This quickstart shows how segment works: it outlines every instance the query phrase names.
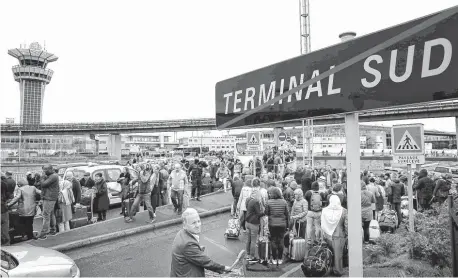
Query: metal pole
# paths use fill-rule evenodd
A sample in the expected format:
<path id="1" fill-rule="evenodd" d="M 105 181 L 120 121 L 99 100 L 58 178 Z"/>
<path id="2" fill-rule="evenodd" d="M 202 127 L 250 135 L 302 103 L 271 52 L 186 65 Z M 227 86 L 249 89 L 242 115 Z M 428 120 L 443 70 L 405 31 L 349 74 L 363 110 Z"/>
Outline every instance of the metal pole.
<path id="1" fill-rule="evenodd" d="M 458 159 L 458 115 L 456 118 L 455 116 L 455 120 L 456 132 L 455 130 L 456 135 L 455 139 L 456 143 L 457 155 L 457 161 Z"/>
<path id="2" fill-rule="evenodd" d="M 360 145 L 359 134 L 358 113 L 351 113 L 345 115 L 346 150 L 346 162 L 348 178 L 347 186 L 348 194 L 348 230 L 349 262 L 349 277 L 363 277 L 362 231 L 361 206 L 361 201 L 360 160 L 359 151 Z"/>
<path id="3" fill-rule="evenodd" d="M 306 121 L 302 120 L 302 137 L 303 145 L 302 149 L 303 149 L 302 155 L 303 159 L 303 164 L 304 168 L 306 164 L 305 162 L 306 158 L 306 152 L 309 152 L 307 151 L 306 150 L 306 138 L 304 122 Z"/>
<path id="4" fill-rule="evenodd" d="M 408 198 L 409 218 L 409 231 L 413 232 L 414 230 L 414 223 L 413 204 L 413 196 L 412 177 L 412 169 L 411 164 L 409 164 L 407 165 L 408 183 Z"/>
<path id="5" fill-rule="evenodd" d="M 458 269 L 456 251 L 456 240 L 455 235 L 456 237 L 455 230 L 455 225 L 458 225 L 458 223 L 455 223 L 453 218 L 452 215 L 456 215 L 455 214 L 453 206 L 453 199 L 452 195 L 449 195 L 448 198 L 449 215 L 450 231 L 451 234 L 452 256 L 453 277 L 458 277 Z"/>
<path id="6" fill-rule="evenodd" d="M 22 131 L 19 131 L 19 138 L 18 153 L 18 161 L 20 164 L 21 158 L 21 153 L 22 137 Z"/>

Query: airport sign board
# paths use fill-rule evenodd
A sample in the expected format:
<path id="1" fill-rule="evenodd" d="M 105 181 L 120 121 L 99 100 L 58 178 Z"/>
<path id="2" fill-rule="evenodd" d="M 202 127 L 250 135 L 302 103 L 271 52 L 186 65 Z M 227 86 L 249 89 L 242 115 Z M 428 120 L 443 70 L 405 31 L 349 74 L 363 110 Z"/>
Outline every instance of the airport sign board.
<path id="1" fill-rule="evenodd" d="M 383 30 L 247 73 L 217 83 L 215 87 L 216 122 L 218 129 L 232 128 L 331 115 L 431 102 L 458 98 L 458 55 L 452 55 L 458 48 L 458 6 Z"/>

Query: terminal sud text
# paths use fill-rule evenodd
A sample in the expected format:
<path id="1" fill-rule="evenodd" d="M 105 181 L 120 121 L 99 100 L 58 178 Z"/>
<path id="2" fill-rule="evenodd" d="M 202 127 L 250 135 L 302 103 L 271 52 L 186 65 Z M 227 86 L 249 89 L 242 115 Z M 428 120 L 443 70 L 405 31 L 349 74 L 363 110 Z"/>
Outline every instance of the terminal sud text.
<path id="1" fill-rule="evenodd" d="M 458 55 L 453 55 L 458 48 L 458 8 L 454 6 L 454 13 L 443 20 L 350 66 L 280 100 L 274 104 L 233 124 L 229 127 L 252 125 L 359 111 L 433 101 L 458 98 Z M 308 54 L 304 55 L 220 82 L 216 83 L 216 122 L 218 127 L 284 93 L 363 52 L 378 45 L 402 32 L 416 26 L 438 14 L 428 16 Z"/>

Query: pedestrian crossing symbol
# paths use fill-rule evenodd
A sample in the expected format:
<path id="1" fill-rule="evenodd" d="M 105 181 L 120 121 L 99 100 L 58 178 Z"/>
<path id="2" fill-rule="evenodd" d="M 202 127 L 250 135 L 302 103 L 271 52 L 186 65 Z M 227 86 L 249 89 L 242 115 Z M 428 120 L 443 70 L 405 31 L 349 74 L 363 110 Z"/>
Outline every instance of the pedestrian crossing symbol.
<path id="1" fill-rule="evenodd" d="M 250 140 L 249 139 L 249 144 L 256 145 L 260 144 L 259 143 L 258 140 L 255 135 L 256 134 L 252 134 Z"/>
<path id="2" fill-rule="evenodd" d="M 396 125 L 392 127 L 391 136 L 392 144 L 392 152 L 394 156 L 415 156 L 424 155 L 425 148 L 424 147 L 424 130 L 422 124 L 408 124 L 406 125 Z"/>
<path id="3" fill-rule="evenodd" d="M 247 132 L 247 146 L 249 151 L 260 151 L 261 144 L 260 139 L 260 133 L 258 132 Z"/>
<path id="4" fill-rule="evenodd" d="M 401 140 L 397 146 L 396 149 L 399 150 L 420 150 L 420 147 L 410 134 L 408 130 L 406 130 L 403 135 Z"/>

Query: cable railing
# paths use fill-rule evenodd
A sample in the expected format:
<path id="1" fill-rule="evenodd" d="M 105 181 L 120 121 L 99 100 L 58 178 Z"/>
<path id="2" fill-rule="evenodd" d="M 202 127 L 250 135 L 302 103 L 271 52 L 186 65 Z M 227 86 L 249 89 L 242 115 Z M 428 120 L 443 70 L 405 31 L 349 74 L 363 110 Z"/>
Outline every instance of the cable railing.
<path id="1" fill-rule="evenodd" d="M 1 132 L 28 131 L 57 131 L 106 130 L 127 130 L 131 129 L 144 130 L 151 130 L 169 128 L 214 128 L 216 125 L 216 120 L 213 118 L 202 118 L 200 119 L 188 119 L 166 120 L 144 121 L 112 122 L 97 122 L 75 123 L 56 123 L 36 125 L 6 124 L 1 124 Z M 379 118 L 384 116 L 423 113 L 435 113 L 447 111 L 454 111 L 458 112 L 458 100 L 446 101 L 438 103 L 425 104 L 413 106 L 392 108 L 380 109 L 360 113 L 360 118 Z M 342 116 L 335 115 L 321 118 L 336 119 L 342 118 Z"/>

